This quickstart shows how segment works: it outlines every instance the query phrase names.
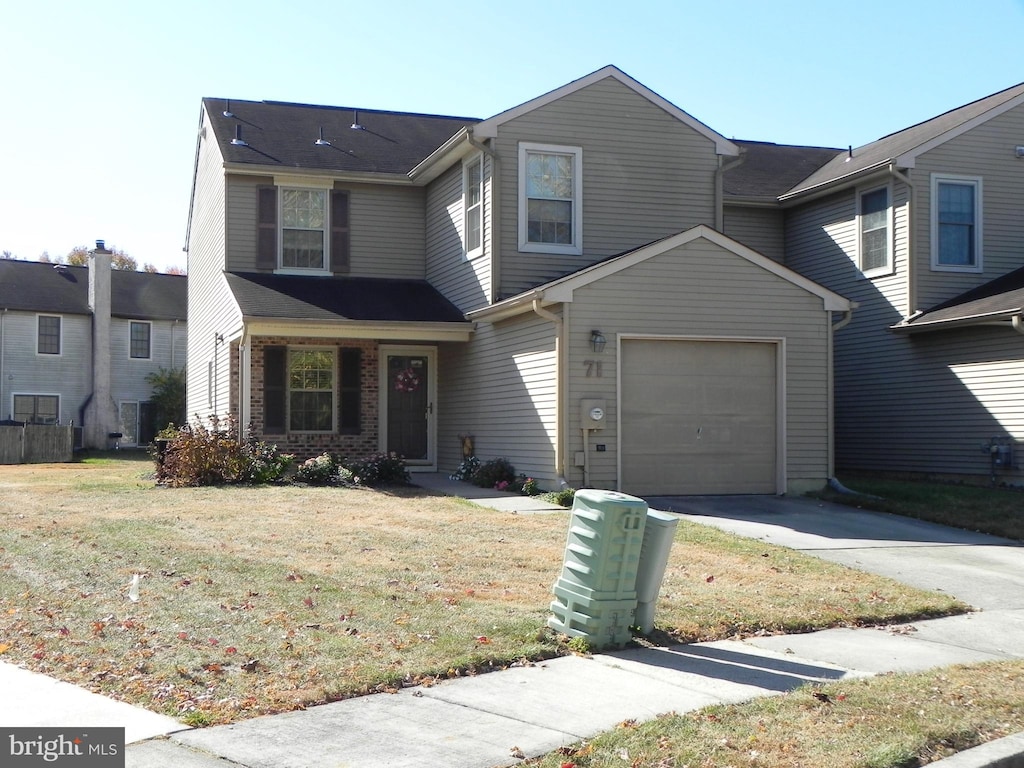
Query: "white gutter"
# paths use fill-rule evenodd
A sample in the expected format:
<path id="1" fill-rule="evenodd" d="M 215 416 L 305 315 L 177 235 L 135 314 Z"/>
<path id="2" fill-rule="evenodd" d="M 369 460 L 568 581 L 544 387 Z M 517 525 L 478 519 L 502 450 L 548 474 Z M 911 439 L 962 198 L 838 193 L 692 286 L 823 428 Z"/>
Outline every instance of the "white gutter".
<path id="1" fill-rule="evenodd" d="M 891 157 L 881 161 L 841 176 L 832 178 L 816 185 L 781 195 L 778 199 L 780 203 L 802 201 L 824 195 L 859 178 L 883 171 L 894 162 Z"/>
<path id="2" fill-rule="evenodd" d="M 557 479 L 563 488 L 569 485 L 565 478 L 564 472 L 565 440 L 565 426 L 563 422 L 566 410 L 563 406 L 563 395 L 565 391 L 566 363 L 567 350 L 564 337 L 565 323 L 561 317 L 542 307 L 540 295 L 532 300 L 532 311 L 540 317 L 551 322 L 554 326 L 555 332 L 556 376 L 556 433 L 554 467 Z"/>

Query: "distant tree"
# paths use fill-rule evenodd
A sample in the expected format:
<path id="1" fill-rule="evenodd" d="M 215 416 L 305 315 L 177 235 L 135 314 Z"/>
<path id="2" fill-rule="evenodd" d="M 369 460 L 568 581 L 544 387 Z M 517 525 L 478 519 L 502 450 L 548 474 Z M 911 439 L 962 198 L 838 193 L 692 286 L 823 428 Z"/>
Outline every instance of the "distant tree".
<path id="1" fill-rule="evenodd" d="M 5 249 L 0 255 L 0 259 L 7 260 L 13 259 L 15 258 L 11 251 Z"/>
<path id="2" fill-rule="evenodd" d="M 154 406 L 154 428 L 157 432 L 171 425 L 180 426 L 185 425 L 185 408 L 186 404 L 185 395 L 185 369 L 170 369 L 161 367 L 158 371 L 152 372 L 146 376 L 146 381 L 154 388 L 149 400 Z"/>
<path id="3" fill-rule="evenodd" d="M 165 274 L 182 276 L 186 276 L 187 272 L 185 268 L 177 266 L 172 266 L 165 269 Z"/>
<path id="4" fill-rule="evenodd" d="M 154 265 L 148 262 L 143 264 L 141 271 L 145 273 L 150 273 L 152 274 L 159 273 L 159 269 Z"/>
<path id="5" fill-rule="evenodd" d="M 44 263 L 60 263 L 59 259 L 55 260 L 51 258 L 47 251 L 44 250 L 38 258 L 38 261 Z"/>
<path id="6" fill-rule="evenodd" d="M 89 249 L 84 246 L 76 246 L 66 255 L 66 264 L 74 266 L 85 266 L 88 262 Z"/>
<path id="7" fill-rule="evenodd" d="M 128 271 L 136 271 L 138 267 L 138 263 L 136 259 L 130 256 L 126 253 L 115 248 L 112 252 L 112 266 L 114 269 Z"/>

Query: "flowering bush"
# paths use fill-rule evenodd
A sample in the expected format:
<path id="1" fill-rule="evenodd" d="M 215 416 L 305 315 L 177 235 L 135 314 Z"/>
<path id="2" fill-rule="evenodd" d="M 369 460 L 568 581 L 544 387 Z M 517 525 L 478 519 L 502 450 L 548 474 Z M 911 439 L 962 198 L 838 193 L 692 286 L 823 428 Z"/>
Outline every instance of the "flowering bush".
<path id="1" fill-rule="evenodd" d="M 411 483 L 411 478 L 407 470 L 404 459 L 395 452 L 375 454 L 367 458 L 346 462 L 344 466 L 351 474 L 354 484 L 372 487 L 394 485 L 407 485 Z"/>
<path id="2" fill-rule="evenodd" d="M 338 480 L 338 464 L 330 454 L 326 452 L 320 455 L 304 461 L 298 468 L 295 475 L 296 480 L 314 485 L 326 485 Z"/>
<path id="3" fill-rule="evenodd" d="M 471 481 L 472 476 L 480 466 L 480 460 L 473 456 L 467 456 L 460 464 L 456 471 L 449 475 L 449 479 L 459 481 Z"/>
<path id="4" fill-rule="evenodd" d="M 496 488 L 500 482 L 505 482 L 505 488 L 516 479 L 515 469 L 508 460 L 503 458 L 496 458 L 488 461 L 480 465 L 473 473 L 469 480 L 475 485 L 485 488 Z"/>

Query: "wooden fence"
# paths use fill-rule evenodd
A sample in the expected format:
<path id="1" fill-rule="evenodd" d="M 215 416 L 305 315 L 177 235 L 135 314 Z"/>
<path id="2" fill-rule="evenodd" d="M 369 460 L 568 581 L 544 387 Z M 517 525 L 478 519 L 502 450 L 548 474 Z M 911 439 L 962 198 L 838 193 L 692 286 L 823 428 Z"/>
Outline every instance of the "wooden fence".
<path id="1" fill-rule="evenodd" d="M 40 425 L 26 424 L 22 426 L 0 426 L 0 464 L 67 462 L 71 461 L 73 456 L 74 428 L 70 425 Z"/>

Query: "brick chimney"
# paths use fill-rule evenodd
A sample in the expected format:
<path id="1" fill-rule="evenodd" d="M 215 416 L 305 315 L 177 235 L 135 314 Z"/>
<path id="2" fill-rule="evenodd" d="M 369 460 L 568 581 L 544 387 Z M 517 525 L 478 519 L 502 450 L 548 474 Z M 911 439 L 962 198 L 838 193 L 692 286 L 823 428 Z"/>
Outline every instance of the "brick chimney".
<path id="1" fill-rule="evenodd" d="M 97 240 L 95 250 L 90 251 L 88 259 L 88 295 L 89 307 L 92 313 L 92 390 L 89 402 L 86 407 L 83 428 L 83 445 L 88 448 L 107 449 L 113 444 L 109 434 L 120 431 L 118 408 L 112 397 L 111 378 L 111 274 L 112 252 L 106 249 L 104 240 Z"/>

